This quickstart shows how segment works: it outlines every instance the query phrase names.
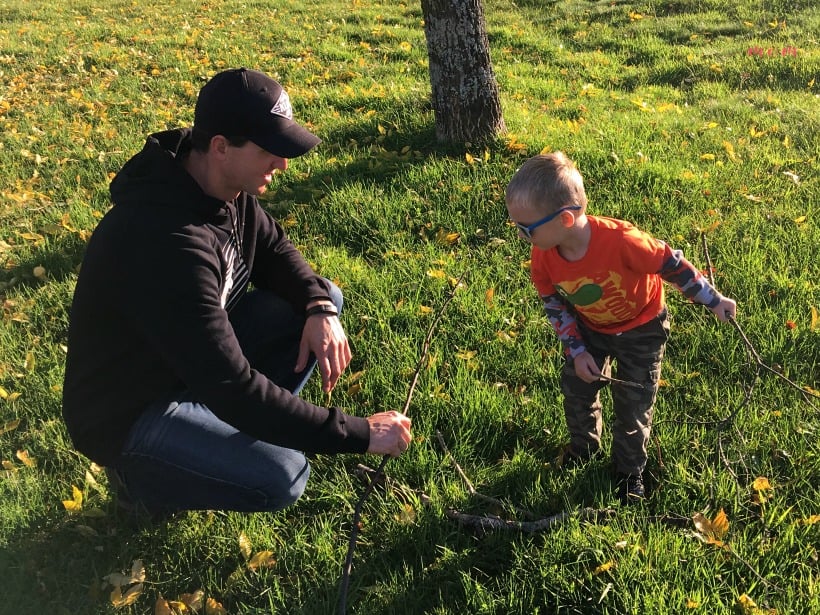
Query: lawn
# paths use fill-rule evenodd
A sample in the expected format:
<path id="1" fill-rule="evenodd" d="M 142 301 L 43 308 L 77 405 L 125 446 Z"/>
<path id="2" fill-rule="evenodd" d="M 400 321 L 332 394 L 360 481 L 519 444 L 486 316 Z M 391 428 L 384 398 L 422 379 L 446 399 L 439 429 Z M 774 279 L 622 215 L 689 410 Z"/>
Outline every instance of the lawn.
<path id="1" fill-rule="evenodd" d="M 370 0 L 237 1 L 5 0 L 0 10 L 0 586 L 0 614 L 133 614 L 198 612 L 315 614 L 336 613 L 354 509 L 364 487 L 357 465 L 378 466 L 378 457 L 316 457 L 305 497 L 277 515 L 195 511 L 158 524 L 132 524 L 117 514 L 103 472 L 71 447 L 60 412 L 69 306 L 85 243 L 109 203 L 108 182 L 151 132 L 191 123 L 196 92 L 213 73 L 233 65 L 262 69 L 281 81 L 291 95 L 296 116 L 324 139 L 322 144 L 279 176 L 264 200 L 317 270 L 342 286 L 346 299 L 343 321 L 354 352 L 353 364 L 328 401 L 314 379 L 304 396 L 362 415 L 408 405 L 416 439 L 409 453 L 386 464 L 387 483 L 364 502 L 346 607 L 356 614 L 820 613 L 820 193 L 817 168 L 820 139 L 820 9 L 811 1 L 670 0 L 663 3 L 591 0 L 485 2 L 488 35 L 508 133 L 487 145 L 435 143 L 421 5 Z M 682 251 L 739 305 L 735 325 L 722 323 L 669 288 L 672 321 L 647 473 L 652 495 L 640 506 L 618 508 L 607 458 L 573 470 L 555 462 L 567 435 L 558 383 L 562 354 L 528 279 L 529 251 L 507 219 L 503 192 L 514 171 L 532 154 L 561 149 L 576 161 L 585 178 L 591 213 L 626 218 Z M 453 519 L 454 513 L 510 521 L 503 529 L 480 529 Z M 525 523 L 557 515 L 561 522 L 534 532 Z M 604 395 L 606 425 L 612 419 L 609 395 Z"/>

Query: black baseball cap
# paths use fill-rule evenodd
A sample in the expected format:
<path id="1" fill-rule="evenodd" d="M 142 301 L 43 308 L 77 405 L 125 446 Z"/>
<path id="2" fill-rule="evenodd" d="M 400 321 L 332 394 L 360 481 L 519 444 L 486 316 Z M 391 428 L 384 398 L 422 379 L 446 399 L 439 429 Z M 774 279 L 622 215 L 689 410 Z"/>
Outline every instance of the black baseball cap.
<path id="1" fill-rule="evenodd" d="M 304 155 L 322 140 L 294 121 L 289 96 L 280 84 L 260 71 L 239 68 L 219 72 L 200 89 L 195 108 L 194 126 L 212 135 L 221 135 L 229 137 L 244 137 L 272 154 L 285 158 L 292 158 Z"/>

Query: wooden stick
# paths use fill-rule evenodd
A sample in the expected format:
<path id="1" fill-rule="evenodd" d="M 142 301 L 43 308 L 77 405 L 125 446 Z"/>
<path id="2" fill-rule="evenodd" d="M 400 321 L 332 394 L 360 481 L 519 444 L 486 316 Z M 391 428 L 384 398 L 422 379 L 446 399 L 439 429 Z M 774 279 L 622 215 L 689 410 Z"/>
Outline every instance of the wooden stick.
<path id="1" fill-rule="evenodd" d="M 636 382 L 617 379 L 602 374 L 598 374 L 598 379 L 604 381 L 629 387 L 644 390 L 647 388 L 643 385 Z"/>
<path id="2" fill-rule="evenodd" d="M 453 466 L 466 485 L 471 496 L 502 508 L 511 510 L 523 515 L 531 519 L 537 518 L 532 512 L 518 508 L 502 501 L 482 494 L 477 491 L 456 460 L 451 454 L 440 431 L 436 430 L 436 434 L 439 444 L 442 448 Z"/>
<path id="3" fill-rule="evenodd" d="M 551 516 L 531 521 L 525 521 L 521 522 L 503 519 L 497 516 L 487 515 L 480 516 L 463 513 L 453 509 L 449 509 L 445 512 L 448 517 L 466 526 L 473 527 L 484 531 L 495 530 L 511 530 L 532 533 L 547 530 L 572 518 L 577 518 L 581 520 L 597 521 L 612 516 L 616 512 L 612 509 L 601 509 L 583 508 L 576 513 L 564 511 Z"/>
<path id="4" fill-rule="evenodd" d="M 367 486 L 360 497 L 355 507 L 347 554 L 340 583 L 339 614 L 344 615 L 346 612 L 346 607 L 353 557 L 356 544 L 363 506 L 376 484 L 390 458 L 390 455 L 384 455 L 379 465 Z M 408 392 L 402 413 L 407 415 L 416 386 L 436 328 L 447 307 L 454 297 L 466 273 L 465 271 L 458 279 L 436 315 L 427 332 Z"/>

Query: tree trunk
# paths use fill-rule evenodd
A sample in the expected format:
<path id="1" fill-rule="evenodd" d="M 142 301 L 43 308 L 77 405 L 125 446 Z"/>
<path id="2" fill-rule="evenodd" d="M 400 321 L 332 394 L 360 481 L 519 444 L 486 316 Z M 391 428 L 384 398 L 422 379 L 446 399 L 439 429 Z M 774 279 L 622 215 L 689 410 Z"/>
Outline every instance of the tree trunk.
<path id="1" fill-rule="evenodd" d="M 499 92 L 491 62 L 483 8 L 480 0 L 421 0 L 427 45 L 432 93 L 432 104 L 435 116 L 436 136 L 440 142 L 459 143 L 480 143 L 494 139 L 497 135 L 506 131 L 499 99 Z"/>

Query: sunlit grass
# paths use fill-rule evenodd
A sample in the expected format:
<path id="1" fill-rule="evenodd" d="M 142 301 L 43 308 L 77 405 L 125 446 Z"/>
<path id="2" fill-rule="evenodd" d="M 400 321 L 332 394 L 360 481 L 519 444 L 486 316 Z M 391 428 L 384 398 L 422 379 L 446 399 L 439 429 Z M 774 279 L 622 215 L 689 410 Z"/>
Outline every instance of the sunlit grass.
<path id="1" fill-rule="evenodd" d="M 648 469 L 655 491 L 645 507 L 619 512 L 600 524 L 569 522 L 542 534 L 476 533 L 447 519 L 445 510 L 511 515 L 472 497 L 437 442 L 437 430 L 479 492 L 545 516 L 586 506 L 605 508 L 615 504 L 607 461 L 562 473 L 553 462 L 567 436 L 557 384 L 561 355 L 528 281 L 527 251 L 508 224 L 502 198 L 506 183 L 525 158 L 542 150 L 565 149 L 583 171 L 592 213 L 628 218 L 679 249 L 705 271 L 707 246 L 717 286 L 739 303 L 738 321 L 764 360 L 801 385 L 820 391 L 818 252 L 819 10 L 808 1 L 733 3 L 691 0 L 664 3 L 500 1 L 486 3 L 488 32 L 508 133 L 490 146 L 441 147 L 435 143 L 420 5 L 366 0 L 197 3 L 7 0 L 0 9 L 0 417 L 0 613 L 113 613 L 108 575 L 144 563 L 147 581 L 135 603 L 118 612 L 151 613 L 159 596 L 172 601 L 199 590 L 232 613 L 333 613 L 353 510 L 361 488 L 353 468 L 378 459 L 317 457 L 304 499 L 276 516 L 195 512 L 154 527 L 133 526 L 117 516 L 104 477 L 71 447 L 59 413 L 69 303 L 87 237 L 109 205 L 108 182 L 151 132 L 191 122 L 197 89 L 218 69 L 242 65 L 269 71 L 290 90 L 296 114 L 324 139 L 321 146 L 279 176 L 266 202 L 313 264 L 346 291 L 344 322 L 356 356 L 330 401 L 360 415 L 404 405 L 424 336 L 456 279 L 466 274 L 436 331 L 411 404 L 416 440 L 409 454 L 388 464 L 388 474 L 407 488 L 373 495 L 365 507 L 348 603 L 355 613 L 802 613 L 820 609 L 817 600 L 820 462 L 818 411 L 771 374 L 764 374 L 745 403 L 755 372 L 737 332 L 669 291 L 674 333 L 667 352 Z M 694 539 L 693 513 L 713 519 L 721 508 L 727 514 L 730 552 Z M 241 548 L 243 535 L 254 553 L 272 551 L 266 565 L 252 570 Z M 68 513 L 74 485 L 82 492 L 82 513 Z M 313 381 L 305 395 L 320 404 L 327 401 Z M 762 494 L 752 486 L 760 476 L 772 486 Z"/>

